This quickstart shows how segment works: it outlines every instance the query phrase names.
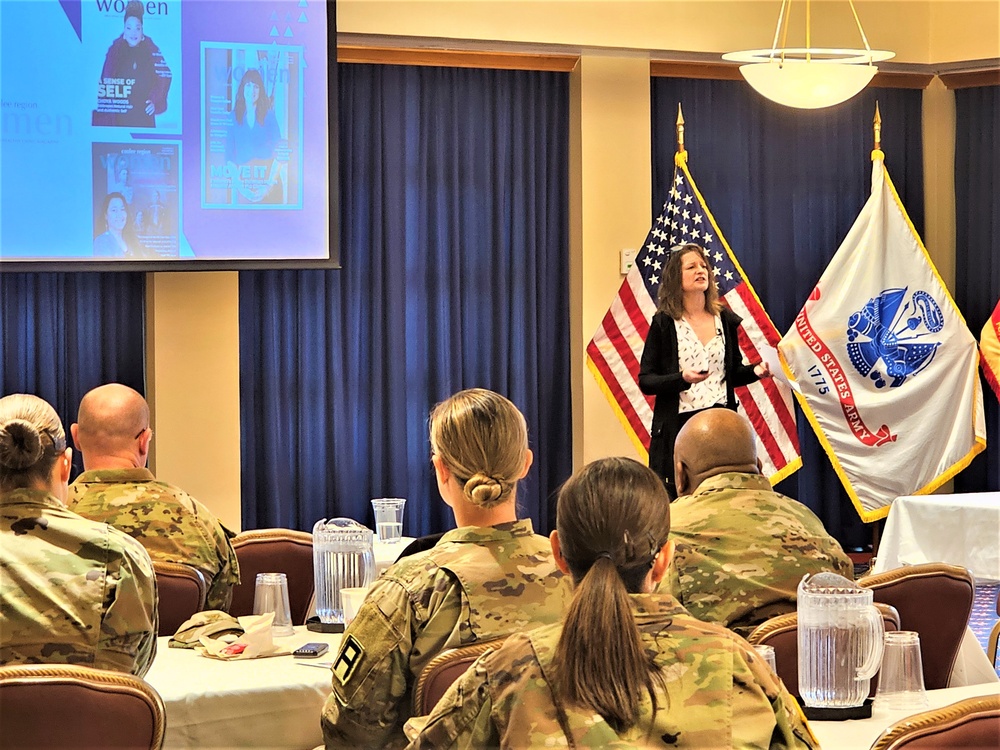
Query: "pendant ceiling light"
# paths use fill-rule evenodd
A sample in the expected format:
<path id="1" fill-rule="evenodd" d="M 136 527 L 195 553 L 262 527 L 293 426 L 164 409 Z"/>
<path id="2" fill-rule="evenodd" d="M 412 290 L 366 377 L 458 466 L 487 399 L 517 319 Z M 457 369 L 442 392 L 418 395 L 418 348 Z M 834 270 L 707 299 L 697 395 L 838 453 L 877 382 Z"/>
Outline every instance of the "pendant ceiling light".
<path id="1" fill-rule="evenodd" d="M 896 56 L 891 52 L 871 49 L 852 0 L 848 1 L 865 49 L 817 48 L 811 47 L 811 0 L 806 0 L 806 47 L 787 47 L 786 43 L 792 0 L 782 0 L 772 48 L 734 52 L 723 55 L 724 60 L 746 63 L 740 66 L 741 73 L 751 86 L 765 97 L 785 106 L 807 109 L 828 107 L 845 101 L 860 92 L 872 79 L 877 71 L 876 63 Z"/>

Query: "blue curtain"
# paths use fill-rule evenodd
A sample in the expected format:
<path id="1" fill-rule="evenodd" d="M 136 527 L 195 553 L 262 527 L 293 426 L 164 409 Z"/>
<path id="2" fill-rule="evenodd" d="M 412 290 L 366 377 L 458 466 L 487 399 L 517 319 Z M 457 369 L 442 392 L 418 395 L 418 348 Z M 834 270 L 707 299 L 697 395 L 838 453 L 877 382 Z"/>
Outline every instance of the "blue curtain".
<path id="1" fill-rule="evenodd" d="M 672 180 L 677 106 L 681 103 L 685 120 L 689 168 L 709 207 L 779 331 L 785 333 L 869 196 L 875 104 L 878 100 L 883 121 L 882 142 L 886 165 L 918 233 L 923 231 L 923 195 L 921 90 L 868 88 L 857 97 L 836 107 L 815 111 L 784 108 L 761 97 L 744 82 L 658 78 L 652 80 L 653 213 L 660 211 Z M 810 506 L 845 547 L 861 547 L 871 542 L 872 532 L 862 523 L 804 416 L 797 411 L 803 467 L 776 488 Z"/>
<path id="2" fill-rule="evenodd" d="M 340 227 L 342 271 L 242 271 L 240 281 L 243 528 L 279 526 L 307 529 L 320 517 L 348 516 L 374 527 L 370 498 L 388 496 L 406 497 L 404 534 L 420 535 L 453 527 L 450 511 L 439 498 L 430 467 L 426 417 L 434 404 L 463 387 L 487 387 L 507 395 L 525 414 L 536 462 L 518 494 L 521 510 L 544 532 L 554 518 L 553 489 L 571 473 L 568 277 L 568 78 L 567 74 L 351 64 L 340 67 Z"/>
<path id="3" fill-rule="evenodd" d="M 955 180 L 956 200 L 956 300 L 971 330 L 977 338 L 1000 298 L 1000 200 L 997 192 L 1000 187 L 1000 85 L 955 90 L 956 114 Z M 1000 491 L 1000 417 L 997 400 L 984 378 L 983 383 L 988 446 L 954 482 L 958 492 Z"/>
<path id="4" fill-rule="evenodd" d="M 75 420 L 80 399 L 89 389 L 108 382 L 120 382 L 144 393 L 144 313 L 145 275 L 141 273 L 0 273 L 0 394 L 31 393 L 48 401 L 58 412 L 68 433 L 70 424 Z M 79 454 L 74 452 L 74 475 L 83 469 Z"/>

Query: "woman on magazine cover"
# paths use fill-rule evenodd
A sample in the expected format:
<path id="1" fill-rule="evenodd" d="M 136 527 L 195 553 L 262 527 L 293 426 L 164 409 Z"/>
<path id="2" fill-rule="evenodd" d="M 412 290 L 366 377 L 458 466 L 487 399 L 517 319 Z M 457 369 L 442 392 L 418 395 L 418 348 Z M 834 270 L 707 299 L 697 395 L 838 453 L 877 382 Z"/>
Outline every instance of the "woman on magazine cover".
<path id="1" fill-rule="evenodd" d="M 98 97 L 98 106 L 93 119 L 93 125 L 139 127 L 155 127 L 155 115 L 165 111 L 172 74 L 156 44 L 143 33 L 144 8 L 140 0 L 129 0 L 125 9 L 123 34 L 114 41 L 107 52 L 101 75 L 101 90 Z M 133 83 L 110 83 L 119 79 Z"/>
<path id="2" fill-rule="evenodd" d="M 237 90 L 232 123 L 226 140 L 226 159 L 234 187 L 246 201 L 271 203 L 282 202 L 280 179 L 280 164 L 276 156 L 276 150 L 281 139 L 280 129 L 260 73 L 257 69 L 251 68 L 244 73 Z"/>
<path id="3" fill-rule="evenodd" d="M 129 216 L 127 203 L 124 196 L 119 192 L 111 192 L 104 199 L 102 216 L 107 230 L 95 237 L 93 244 L 93 257 L 116 258 L 125 258 L 133 256 L 133 251 L 125 235 L 125 229 L 128 225 Z"/>

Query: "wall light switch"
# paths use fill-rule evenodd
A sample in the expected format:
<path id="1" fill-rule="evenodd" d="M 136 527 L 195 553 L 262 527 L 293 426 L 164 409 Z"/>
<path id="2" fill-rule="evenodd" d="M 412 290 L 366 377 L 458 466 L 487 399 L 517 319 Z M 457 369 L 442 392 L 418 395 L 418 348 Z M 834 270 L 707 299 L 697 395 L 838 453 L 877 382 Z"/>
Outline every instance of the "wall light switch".
<path id="1" fill-rule="evenodd" d="M 626 275 L 634 264 L 636 256 L 638 252 L 636 249 L 622 249 L 620 252 L 620 272 L 622 275 Z"/>

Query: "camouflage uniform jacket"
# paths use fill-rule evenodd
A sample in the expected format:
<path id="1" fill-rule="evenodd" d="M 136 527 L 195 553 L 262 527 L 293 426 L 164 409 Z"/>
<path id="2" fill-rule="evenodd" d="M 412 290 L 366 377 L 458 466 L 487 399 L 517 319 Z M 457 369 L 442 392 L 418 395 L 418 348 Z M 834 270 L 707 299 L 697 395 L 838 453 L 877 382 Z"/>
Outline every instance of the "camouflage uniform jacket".
<path id="1" fill-rule="evenodd" d="M 235 535 L 225 528 L 207 508 L 182 490 L 165 482 L 158 481 L 147 468 L 86 471 L 69 486 L 68 507 L 82 516 L 107 523 L 135 538 L 145 547 L 153 561 L 188 564 L 204 572 L 209 585 L 206 608 L 227 611 L 230 603 L 233 585 L 239 583 L 238 561 L 230 540 Z"/>
<path id="2" fill-rule="evenodd" d="M 635 619 L 643 644 L 663 678 L 663 689 L 657 688 L 656 712 L 648 695 L 641 701 L 639 723 L 620 735 L 595 711 L 563 702 L 553 691 L 553 657 L 562 630 L 559 624 L 512 636 L 498 650 L 487 652 L 447 691 L 429 717 L 411 720 L 406 729 L 412 740 L 410 748 L 541 748 L 545 747 L 618 748 L 819 748 L 795 700 L 748 643 L 724 628 L 694 619 L 668 594 L 631 595 Z"/>
<path id="3" fill-rule="evenodd" d="M 548 539 L 534 534 L 530 519 L 487 527 L 464 527 L 447 532 L 432 549 L 405 558 L 392 566 L 376 582 L 346 633 L 333 667 L 332 692 L 323 710 L 322 725 L 327 748 L 396 748 L 406 743 L 401 727 L 411 713 L 411 689 L 425 664 L 440 651 L 475 641 L 500 637 L 531 627 L 560 621 L 572 595 L 571 582 L 556 569 Z"/>
<path id="4" fill-rule="evenodd" d="M 692 495 L 680 498 L 671 504 L 671 539 L 676 540 L 676 551 L 669 571 L 659 589 L 671 592 L 692 615 L 704 621 L 723 625 L 745 636 L 770 617 L 795 611 L 796 588 L 803 575 L 832 570 L 853 580 L 853 564 L 838 542 L 827 533 L 821 521 L 804 504 L 774 492 L 766 478 L 755 474 L 734 472 L 719 474 L 704 481 Z"/>
<path id="5" fill-rule="evenodd" d="M 36 663 L 73 664 L 144 675 L 155 657 L 158 620 L 155 581 L 149 556 L 135 540 L 105 524 L 86 519 L 66 509 L 58 499 L 43 491 L 23 489 L 0 494 L 0 665 Z"/>

